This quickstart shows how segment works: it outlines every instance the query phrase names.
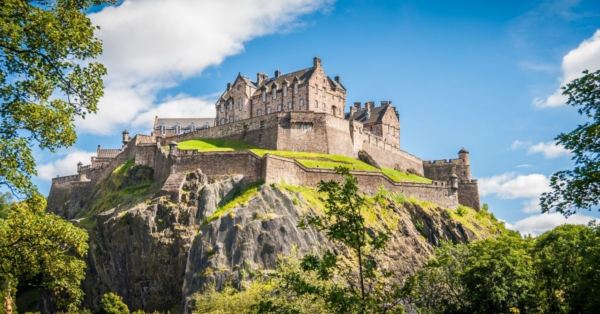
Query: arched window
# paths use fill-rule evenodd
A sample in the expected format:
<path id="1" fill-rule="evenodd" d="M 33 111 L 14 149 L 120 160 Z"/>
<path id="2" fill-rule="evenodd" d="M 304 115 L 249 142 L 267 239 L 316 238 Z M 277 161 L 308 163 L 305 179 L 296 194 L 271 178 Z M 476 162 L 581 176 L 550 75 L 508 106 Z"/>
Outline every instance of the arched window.
<path id="1" fill-rule="evenodd" d="M 298 94 L 298 83 L 294 83 L 294 89 L 293 93 L 296 94 Z"/>
<path id="2" fill-rule="evenodd" d="M 267 114 L 270 114 L 271 112 L 271 108 L 269 108 L 271 107 L 267 108 Z"/>
<path id="3" fill-rule="evenodd" d="M 318 101 L 315 100 L 315 108 L 318 108 Z"/>
<path id="4" fill-rule="evenodd" d="M 257 111 L 257 116 L 261 116 L 262 115 L 262 111 L 263 110 L 259 109 Z"/>
<path id="5" fill-rule="evenodd" d="M 263 88 L 262 95 L 262 102 L 266 102 L 266 92 Z"/>
<path id="6" fill-rule="evenodd" d="M 304 100 L 302 99 L 300 99 L 300 107 L 303 107 L 304 105 Z"/>
<path id="7" fill-rule="evenodd" d="M 283 96 L 286 97 L 287 97 L 288 87 L 286 84 L 283 89 Z"/>
<path id="8" fill-rule="evenodd" d="M 278 111 L 282 111 L 282 106 L 280 103 L 277 108 Z"/>
<path id="9" fill-rule="evenodd" d="M 293 102 L 289 102 L 288 105 L 288 109 L 292 109 L 293 108 L 292 103 Z"/>

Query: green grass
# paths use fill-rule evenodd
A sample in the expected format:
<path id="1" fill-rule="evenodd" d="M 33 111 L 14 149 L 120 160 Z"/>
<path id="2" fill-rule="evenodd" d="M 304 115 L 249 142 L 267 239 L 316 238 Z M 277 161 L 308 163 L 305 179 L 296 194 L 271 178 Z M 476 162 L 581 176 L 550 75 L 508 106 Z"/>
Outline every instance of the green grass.
<path id="1" fill-rule="evenodd" d="M 179 149 L 185 150 L 212 151 L 223 151 L 250 150 L 261 157 L 268 153 L 274 155 L 287 158 L 294 159 L 306 167 L 311 168 L 319 168 L 332 169 L 338 166 L 345 166 L 352 170 L 360 170 L 377 172 L 381 172 L 394 181 L 401 182 L 407 181 L 421 183 L 429 183 L 433 182 L 429 179 L 415 175 L 402 172 L 387 168 L 378 169 L 357 159 L 345 156 L 316 153 L 285 151 L 259 149 L 251 145 L 241 142 L 226 141 L 211 139 L 199 139 L 180 142 L 178 145 Z"/>
<path id="2" fill-rule="evenodd" d="M 248 186 L 246 190 L 242 191 L 237 195 L 233 197 L 230 201 L 216 209 L 214 213 L 205 219 L 203 223 L 205 225 L 216 219 L 221 217 L 232 210 L 236 207 L 241 205 L 246 206 L 249 199 L 257 193 L 260 186 L 264 184 L 264 181 L 260 181 L 249 186 Z"/>
<path id="3" fill-rule="evenodd" d="M 200 140 L 191 140 L 185 141 L 178 143 L 178 148 L 182 150 L 191 150 L 196 149 L 199 151 L 227 151 L 248 150 L 257 148 L 244 142 L 229 141 L 225 141 L 213 139 L 202 139 Z"/>
<path id="4" fill-rule="evenodd" d="M 506 228 L 503 222 L 499 221 L 492 213 L 484 210 L 477 211 L 467 206 L 459 205 L 458 210 L 445 209 L 450 216 L 451 219 L 457 221 L 470 230 L 479 238 L 489 237 L 501 233 L 505 234 L 509 232 Z"/>

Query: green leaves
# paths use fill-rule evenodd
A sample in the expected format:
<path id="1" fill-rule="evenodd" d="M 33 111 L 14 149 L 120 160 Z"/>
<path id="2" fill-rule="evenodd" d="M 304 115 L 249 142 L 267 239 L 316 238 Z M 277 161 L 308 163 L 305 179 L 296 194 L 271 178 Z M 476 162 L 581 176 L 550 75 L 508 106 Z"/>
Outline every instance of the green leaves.
<path id="1" fill-rule="evenodd" d="M 584 76 L 574 80 L 565 87 L 563 94 L 568 96 L 567 104 L 578 107 L 578 112 L 592 120 L 579 126 L 568 134 L 563 133 L 556 137 L 557 143 L 565 146 L 565 148 L 572 151 L 576 167 L 572 170 L 559 171 L 551 177 L 552 192 L 544 193 L 541 198 L 542 212 L 548 212 L 554 209 L 567 217 L 573 214 L 579 209 L 590 210 L 599 204 L 600 196 L 600 70 L 593 73 L 583 72 Z"/>
<path id="2" fill-rule="evenodd" d="M 58 148 L 71 146 L 76 140 L 74 121 L 76 117 L 84 118 L 86 114 L 96 112 L 99 99 L 103 96 L 103 83 L 102 76 L 106 74 L 106 70 L 101 64 L 87 61 L 100 55 L 102 51 L 101 42 L 93 36 L 95 28 L 84 13 L 90 6 L 114 2 L 110 0 L 65 1 L 61 0 L 53 1 L 34 2 L 15 0 L 5 0 L 0 7 L 0 113 L 2 120 L 0 127 L 0 185 L 8 187 L 16 194 L 33 195 L 36 187 L 29 183 L 31 176 L 36 174 L 34 160 L 31 153 L 31 147 L 37 144 L 40 148 L 52 151 Z"/>

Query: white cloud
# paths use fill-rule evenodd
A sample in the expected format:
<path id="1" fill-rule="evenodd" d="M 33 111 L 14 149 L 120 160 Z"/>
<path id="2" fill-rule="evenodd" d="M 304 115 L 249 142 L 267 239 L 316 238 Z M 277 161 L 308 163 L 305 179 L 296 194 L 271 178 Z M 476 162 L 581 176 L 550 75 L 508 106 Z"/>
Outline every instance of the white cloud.
<path id="1" fill-rule="evenodd" d="M 481 196 L 492 195 L 496 195 L 503 199 L 517 199 L 522 198 L 529 199 L 522 203 L 523 206 L 522 210 L 527 213 L 534 212 L 540 212 L 539 199 L 542 193 L 551 191 L 550 180 L 542 174 L 517 175 L 513 172 L 503 174 L 486 178 L 478 178 L 479 191 Z"/>
<path id="2" fill-rule="evenodd" d="M 596 219 L 592 217 L 579 214 L 575 214 L 566 219 L 561 213 L 551 213 L 549 214 L 541 214 L 528 217 L 512 224 L 512 229 L 518 230 L 523 234 L 539 235 L 544 232 L 554 228 L 563 224 L 587 224 L 591 220 Z"/>
<path id="3" fill-rule="evenodd" d="M 529 198 L 539 197 L 541 194 L 550 190 L 549 186 L 550 182 L 548 178 L 543 174 L 517 175 L 512 172 L 486 178 L 479 178 L 478 181 L 480 195 L 484 196 L 491 194 L 495 194 L 504 199 Z"/>
<path id="4" fill-rule="evenodd" d="M 75 149 L 70 149 L 72 150 L 67 151 L 63 158 L 47 163 L 37 166 L 38 178 L 49 181 L 58 175 L 63 176 L 68 175 L 72 175 L 77 173 L 77 164 L 80 160 L 84 165 L 90 164 L 90 158 L 96 155 L 96 152 L 88 152 Z"/>
<path id="5" fill-rule="evenodd" d="M 106 79 L 106 96 L 100 101 L 98 115 L 76 122 L 80 131 L 97 134 L 108 134 L 116 131 L 116 127 L 125 126 L 131 121 L 145 121 L 152 112 L 164 112 L 165 108 L 178 105 L 155 104 L 156 96 L 163 89 L 176 86 L 181 80 L 199 74 L 207 67 L 220 64 L 225 58 L 243 52 L 244 43 L 254 38 L 283 31 L 298 24 L 297 18 L 309 13 L 329 8 L 333 0 L 232 0 L 210 1 L 178 0 L 125 0 L 120 6 L 106 7 L 99 12 L 90 14 L 91 21 L 102 28 L 96 33 L 103 42 L 103 54 L 99 60 L 107 67 L 109 75 Z M 205 109 L 189 108 L 192 112 L 186 111 L 186 115 L 205 112 Z M 145 111 L 142 118 L 137 116 Z"/>
<path id="6" fill-rule="evenodd" d="M 600 30 L 597 30 L 592 37 L 583 41 L 577 48 L 572 50 L 563 57 L 562 64 L 562 77 L 559 79 L 561 88 L 569 82 L 581 76 L 583 70 L 595 71 L 600 69 Z M 562 95 L 563 90 L 559 87 L 553 94 L 544 99 L 538 98 L 534 99 L 533 104 L 538 107 L 555 107 L 565 105 L 567 98 L 566 96 Z"/>
<path id="7" fill-rule="evenodd" d="M 540 142 L 536 144 L 533 144 L 529 141 L 522 141 L 516 140 L 511 144 L 511 149 L 526 148 L 528 154 L 542 153 L 546 159 L 551 159 L 556 158 L 564 156 L 569 156 L 571 152 L 562 145 L 561 144 L 557 145 L 556 141 L 544 142 Z"/>
<path id="8" fill-rule="evenodd" d="M 517 168 L 531 168 L 534 166 L 530 164 L 520 164 L 522 165 L 518 165 Z"/>

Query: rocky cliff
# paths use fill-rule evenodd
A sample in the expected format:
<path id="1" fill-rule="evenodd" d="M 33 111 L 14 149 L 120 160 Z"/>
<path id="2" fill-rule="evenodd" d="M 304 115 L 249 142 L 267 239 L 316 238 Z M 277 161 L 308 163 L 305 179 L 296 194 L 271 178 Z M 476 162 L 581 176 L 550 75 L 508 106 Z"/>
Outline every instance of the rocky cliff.
<path id="1" fill-rule="evenodd" d="M 322 213 L 323 207 L 315 188 L 273 184 L 248 183 L 242 176 L 228 176 L 207 179 L 200 169 L 189 173 L 182 180 L 180 202 L 172 202 L 173 197 L 161 191 L 164 182 L 152 182 L 152 169 L 129 161 L 117 169 L 91 192 L 89 197 L 74 204 L 67 202 L 56 212 L 88 230 L 90 237 L 87 276 L 84 283 L 87 306 L 95 309 L 103 293 L 110 291 L 120 294 L 131 309 L 185 312 L 193 294 L 199 292 L 210 282 L 221 288 L 226 282 L 236 285 L 245 280 L 252 280 L 253 274 L 275 268 L 278 253 L 285 255 L 296 249 L 302 253 L 319 251 L 329 245 L 323 236 L 314 230 L 300 230 L 296 224 L 304 213 Z M 465 242 L 500 233 L 503 226 L 490 214 L 462 207 L 457 210 L 444 209 L 434 205 L 381 190 L 378 194 L 369 198 L 370 208 L 364 214 L 370 229 L 391 231 L 393 235 L 386 252 L 385 260 L 389 269 L 394 270 L 399 280 L 417 270 L 441 241 Z"/>

